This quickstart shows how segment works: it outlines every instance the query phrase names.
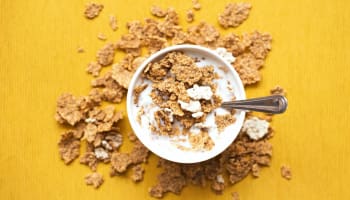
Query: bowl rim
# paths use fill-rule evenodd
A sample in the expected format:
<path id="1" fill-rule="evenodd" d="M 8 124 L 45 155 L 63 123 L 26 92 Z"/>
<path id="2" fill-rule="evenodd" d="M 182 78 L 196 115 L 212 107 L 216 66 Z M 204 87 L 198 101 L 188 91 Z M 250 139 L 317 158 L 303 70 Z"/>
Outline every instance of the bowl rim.
<path id="1" fill-rule="evenodd" d="M 165 156 L 163 152 L 159 148 L 155 148 L 150 144 L 144 142 L 137 132 L 137 123 L 136 119 L 132 117 L 133 95 L 133 91 L 136 83 L 142 73 L 147 65 L 154 60 L 163 55 L 172 51 L 190 50 L 199 51 L 203 51 L 209 54 L 224 63 L 231 73 L 238 84 L 239 91 L 242 100 L 247 98 L 246 96 L 243 84 L 238 74 L 231 64 L 229 63 L 213 50 L 202 46 L 197 45 L 185 44 L 177 45 L 170 46 L 160 50 L 153 54 L 145 60 L 142 63 L 137 69 L 133 75 L 133 76 L 128 87 L 126 103 L 127 105 L 127 114 L 129 122 L 133 131 L 142 144 L 146 146 L 149 150 L 158 156 L 162 158 L 173 162 L 182 163 L 188 163 L 186 164 L 202 162 L 210 159 L 218 155 L 224 151 L 237 137 L 242 126 L 245 118 L 245 111 L 242 110 L 239 119 L 236 119 L 236 123 L 238 123 L 239 128 L 237 133 L 235 133 L 235 136 L 229 144 L 225 148 L 221 148 L 220 151 L 216 152 L 213 155 L 209 154 L 208 158 L 204 158 L 195 160 L 187 160 L 183 158 L 178 157 L 174 158 L 174 157 Z"/>

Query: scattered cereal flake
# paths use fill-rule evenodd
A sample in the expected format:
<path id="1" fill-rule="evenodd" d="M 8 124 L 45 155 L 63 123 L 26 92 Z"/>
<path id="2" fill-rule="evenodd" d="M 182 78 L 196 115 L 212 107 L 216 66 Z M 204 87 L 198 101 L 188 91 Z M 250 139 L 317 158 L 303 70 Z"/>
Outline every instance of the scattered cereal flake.
<path id="1" fill-rule="evenodd" d="M 87 19 L 95 19 L 93 18 L 97 17 L 104 7 L 102 4 L 92 3 L 90 3 L 86 5 L 86 10 L 85 8 L 84 14 Z"/>
<path id="2" fill-rule="evenodd" d="M 143 37 L 144 33 L 144 28 L 140 21 L 136 20 L 128 22 L 127 21 L 127 25 L 128 33 L 131 34 L 135 35 L 137 38 L 141 39 Z"/>
<path id="3" fill-rule="evenodd" d="M 97 169 L 98 161 L 94 153 L 95 152 L 92 152 L 88 151 L 87 153 L 86 151 L 80 159 L 80 163 L 88 166 L 92 171 L 96 171 Z"/>
<path id="4" fill-rule="evenodd" d="M 134 93 L 134 97 L 133 101 L 134 99 L 134 104 L 137 104 L 138 102 L 139 95 L 147 88 L 148 84 L 142 84 L 144 85 L 140 85 L 135 87 L 133 93 L 134 91 L 133 95 Z"/>
<path id="5" fill-rule="evenodd" d="M 242 2 L 243 3 L 228 3 L 225 7 L 225 8 L 224 12 L 220 14 L 218 18 L 219 22 L 219 24 L 225 28 L 232 27 L 236 27 L 243 23 L 243 21 L 244 21 L 248 18 L 251 7 L 251 4 Z"/>
<path id="6" fill-rule="evenodd" d="M 149 54 L 152 54 L 161 49 L 166 47 L 167 45 L 167 39 L 163 37 L 153 36 L 148 37 L 146 40 L 145 40 L 148 47 Z"/>
<path id="7" fill-rule="evenodd" d="M 224 129 L 228 126 L 229 126 L 235 122 L 236 120 L 235 116 L 230 114 L 225 114 L 227 115 L 216 115 L 215 118 L 215 122 L 217 126 L 219 131 L 221 132 L 225 130 Z"/>
<path id="8" fill-rule="evenodd" d="M 95 188 L 97 188 L 101 185 L 102 185 L 104 181 L 102 175 L 96 172 L 88 174 L 85 178 L 85 181 L 87 185 L 91 185 Z"/>
<path id="9" fill-rule="evenodd" d="M 91 74 L 95 77 L 99 76 L 99 74 L 102 68 L 102 66 L 96 62 L 90 62 L 87 67 L 86 70 L 87 72 Z"/>
<path id="10" fill-rule="evenodd" d="M 80 53 L 84 53 L 85 52 L 84 48 L 79 46 L 77 49 L 77 52 Z"/>
<path id="11" fill-rule="evenodd" d="M 232 200 L 240 200 L 239 193 L 238 192 L 234 192 L 230 195 L 232 195 Z"/>
<path id="12" fill-rule="evenodd" d="M 59 152 L 63 161 L 66 163 L 64 164 L 69 164 L 79 156 L 80 150 L 80 142 L 79 138 L 76 138 L 75 135 L 75 131 L 73 130 L 67 130 L 61 137 L 61 139 L 58 145 L 59 147 Z"/>
<path id="13" fill-rule="evenodd" d="M 166 16 L 167 12 L 168 11 L 164 10 L 158 6 L 152 6 L 150 10 L 151 14 L 157 17 L 160 17 L 161 18 Z"/>
<path id="14" fill-rule="evenodd" d="M 170 192 L 179 195 L 182 190 L 186 185 L 186 178 L 181 171 L 181 166 L 177 164 L 173 163 L 168 163 L 170 164 L 162 164 L 168 166 L 163 166 L 164 170 L 162 173 L 158 175 L 158 183 L 154 186 L 149 189 L 149 194 L 153 197 L 158 198 L 162 198 L 165 193 Z"/>
<path id="15" fill-rule="evenodd" d="M 128 153 L 113 152 L 111 159 L 111 176 L 114 176 L 120 173 L 121 173 L 125 172 L 127 168 L 131 163 L 132 161 Z"/>
<path id="16" fill-rule="evenodd" d="M 260 119 L 256 117 L 252 117 L 252 118 L 245 120 L 244 125 L 243 123 L 242 131 L 247 133 L 247 134 L 250 138 L 254 140 L 258 140 L 262 138 L 268 133 L 269 123 L 265 120 L 260 120 Z"/>
<path id="17" fill-rule="evenodd" d="M 187 32 L 189 37 L 187 38 L 188 42 L 199 45 L 210 46 L 211 44 L 216 42 L 220 35 L 220 33 L 215 28 L 215 27 L 204 22 L 201 22 L 196 26 L 189 27 Z"/>
<path id="18" fill-rule="evenodd" d="M 261 80 L 261 76 L 259 70 L 258 70 L 263 64 L 263 60 L 256 59 L 249 53 L 245 53 L 238 56 L 237 57 L 233 65 L 235 69 L 238 73 L 244 85 L 250 85 L 258 82 Z"/>
<path id="19" fill-rule="evenodd" d="M 249 47 L 250 52 L 254 55 L 256 59 L 265 59 L 271 49 L 271 45 L 272 39 L 271 35 L 267 33 L 259 33 L 258 31 L 254 31 L 254 32 L 248 35 L 249 39 L 251 42 L 250 46 Z"/>
<path id="20" fill-rule="evenodd" d="M 172 40 L 172 44 L 175 45 L 179 44 L 183 44 L 187 42 L 189 37 L 188 33 L 181 31 L 177 31 L 179 32 L 176 32 Z"/>
<path id="21" fill-rule="evenodd" d="M 197 1 L 199 0 L 192 0 L 193 8 L 193 9 L 198 10 L 202 9 L 201 8 L 201 4 Z"/>
<path id="22" fill-rule="evenodd" d="M 177 13 L 174 8 L 168 8 L 167 11 L 167 13 L 163 22 L 159 23 L 157 27 L 161 33 L 170 38 L 174 37 L 175 34 L 182 29 L 179 25 L 178 27 L 179 21 L 179 17 Z"/>
<path id="23" fill-rule="evenodd" d="M 116 17 L 114 15 L 110 15 L 109 20 L 109 24 L 112 30 L 115 31 L 118 29 L 118 26 Z"/>
<path id="24" fill-rule="evenodd" d="M 189 22 L 189 23 L 194 21 L 194 13 L 192 9 L 191 9 L 187 11 L 186 14 L 186 21 Z"/>
<path id="25" fill-rule="evenodd" d="M 133 73 L 125 69 L 119 64 L 115 64 L 114 66 L 113 64 L 112 74 L 112 78 L 119 84 L 126 89 L 128 89 L 128 87 L 133 75 Z"/>
<path id="26" fill-rule="evenodd" d="M 284 178 L 288 180 L 291 180 L 292 178 L 292 173 L 290 167 L 286 165 L 282 165 L 281 170 L 281 176 Z"/>
<path id="27" fill-rule="evenodd" d="M 80 107 L 83 100 L 80 98 L 76 97 L 71 94 L 62 94 L 58 99 L 57 101 L 57 105 L 56 120 L 60 122 L 61 123 L 67 122 L 69 124 L 73 126 L 83 118 L 83 114 Z"/>
<path id="28" fill-rule="evenodd" d="M 96 56 L 97 58 L 98 63 L 102 65 L 102 66 L 106 66 L 112 64 L 114 59 L 115 52 L 115 48 L 114 44 L 110 43 L 109 43 L 104 46 L 98 51 Z"/>
<path id="29" fill-rule="evenodd" d="M 138 140 L 137 139 L 134 143 L 134 146 L 131 152 L 130 153 L 130 158 L 132 163 L 135 164 L 145 163 L 146 162 L 149 155 L 149 150 Z"/>
<path id="30" fill-rule="evenodd" d="M 101 93 L 102 98 L 103 100 L 115 103 L 117 103 L 121 102 L 122 98 L 126 92 L 126 90 L 112 78 L 112 72 L 110 71 L 103 76 L 92 81 L 91 86 L 97 88 L 102 88 Z"/>
<path id="31" fill-rule="evenodd" d="M 136 37 L 138 36 L 134 34 L 126 34 L 121 37 L 121 39 L 116 43 L 117 48 L 124 50 L 131 49 L 136 49 L 140 48 L 141 44 L 141 42 L 140 38 Z"/>
<path id="32" fill-rule="evenodd" d="M 106 35 L 102 33 L 98 33 L 97 37 L 99 40 L 106 41 L 107 40 L 107 36 Z"/>
<path id="33" fill-rule="evenodd" d="M 138 182 L 143 180 L 143 178 L 144 170 L 140 164 L 136 165 L 132 168 L 133 173 L 131 177 L 131 178 L 134 182 Z"/>
<path id="34" fill-rule="evenodd" d="M 275 86 L 272 90 L 271 88 L 270 93 L 272 95 L 279 95 L 286 96 L 287 94 L 286 90 L 280 86 L 279 85 Z"/>

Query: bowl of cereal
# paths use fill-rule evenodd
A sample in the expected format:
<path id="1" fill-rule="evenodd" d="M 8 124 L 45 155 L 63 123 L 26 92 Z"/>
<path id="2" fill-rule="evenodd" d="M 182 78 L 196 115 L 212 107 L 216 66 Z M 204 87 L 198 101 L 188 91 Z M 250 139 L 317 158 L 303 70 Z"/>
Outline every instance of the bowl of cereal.
<path id="1" fill-rule="evenodd" d="M 127 96 L 127 113 L 132 128 L 136 136 L 150 151 L 163 158 L 174 162 L 185 163 L 195 163 L 204 161 L 214 157 L 222 152 L 232 143 L 239 133 L 245 117 L 245 112 L 240 110 L 231 110 L 222 108 L 221 103 L 225 101 L 242 100 L 246 98 L 244 89 L 241 79 L 230 63 L 234 58 L 230 55 L 224 56 L 225 52 L 216 51 L 196 45 L 176 45 L 161 50 L 153 54 L 142 63 L 134 74 L 129 86 Z"/>

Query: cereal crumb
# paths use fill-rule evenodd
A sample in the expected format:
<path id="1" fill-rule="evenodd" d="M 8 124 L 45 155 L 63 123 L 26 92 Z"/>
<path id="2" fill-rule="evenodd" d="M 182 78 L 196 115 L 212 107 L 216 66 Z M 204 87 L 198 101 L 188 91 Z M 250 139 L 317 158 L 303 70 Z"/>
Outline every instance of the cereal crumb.
<path id="1" fill-rule="evenodd" d="M 109 24 L 112 30 L 115 31 L 118 29 L 118 25 L 116 17 L 114 15 L 110 15 L 109 20 Z"/>
<path id="2" fill-rule="evenodd" d="M 230 195 L 232 195 L 232 200 L 240 200 L 240 198 L 238 192 L 234 192 Z"/>
<path id="3" fill-rule="evenodd" d="M 244 125 L 243 123 L 242 131 L 246 133 L 250 138 L 254 140 L 258 140 L 264 137 L 268 132 L 269 126 L 269 122 L 265 121 L 267 120 L 262 120 L 256 117 L 252 117 L 252 118 L 245 120 Z"/>
<path id="4" fill-rule="evenodd" d="M 236 120 L 235 116 L 230 114 L 225 114 L 227 115 L 216 115 L 215 118 L 215 124 L 217 125 L 219 132 L 224 131 L 224 129 L 228 126 L 229 126 L 235 122 Z"/>
<path id="5" fill-rule="evenodd" d="M 282 165 L 281 170 L 281 176 L 286 179 L 289 180 L 291 180 L 292 176 L 292 173 L 290 167 L 286 165 Z"/>
<path id="6" fill-rule="evenodd" d="M 194 21 L 194 13 L 192 9 L 191 9 L 187 11 L 186 14 L 186 21 L 190 23 Z"/>
<path id="7" fill-rule="evenodd" d="M 197 1 L 199 0 L 192 0 L 193 8 L 193 9 L 198 10 L 202 9 L 201 8 L 201 4 Z"/>
<path id="8" fill-rule="evenodd" d="M 236 27 L 243 23 L 248 17 L 251 8 L 251 4 L 249 3 L 245 3 L 241 2 L 243 3 L 228 3 L 225 7 L 225 8 L 224 12 L 220 14 L 218 18 L 219 24 L 225 28 L 232 27 Z"/>
<path id="9" fill-rule="evenodd" d="M 270 94 L 273 95 L 279 95 L 286 96 L 287 94 L 287 92 L 280 86 L 278 85 L 274 87 L 274 88 L 270 90 Z"/>
<path id="10" fill-rule="evenodd" d="M 140 164 L 136 165 L 132 168 L 133 173 L 131 177 L 131 178 L 134 182 L 138 182 L 143 180 L 143 178 L 144 170 Z"/>
<path id="11" fill-rule="evenodd" d="M 258 164 L 256 163 L 252 165 L 252 173 L 253 177 L 259 177 L 260 169 Z"/>
<path id="12" fill-rule="evenodd" d="M 88 73 L 95 77 L 99 76 L 99 74 L 102 68 L 102 66 L 96 62 L 90 62 L 87 67 L 86 70 Z"/>
<path id="13" fill-rule="evenodd" d="M 79 156 L 80 150 L 80 140 L 75 135 L 75 131 L 73 130 L 67 130 L 61 137 L 61 139 L 58 145 L 59 145 L 59 152 L 63 161 L 66 163 L 64 164 L 69 164 Z"/>
<path id="14" fill-rule="evenodd" d="M 135 142 L 137 139 L 137 138 L 134 132 L 129 132 L 128 134 L 128 138 L 131 142 Z"/>
<path id="15" fill-rule="evenodd" d="M 97 38 L 102 41 L 106 41 L 107 39 L 106 35 L 102 33 L 98 33 Z"/>
<path id="16" fill-rule="evenodd" d="M 164 10 L 158 6 L 152 6 L 150 10 L 151 14 L 157 17 L 158 17 L 162 18 L 166 16 L 167 12 L 168 11 Z"/>
<path id="17" fill-rule="evenodd" d="M 80 53 L 84 53 L 85 52 L 84 48 L 79 46 L 77 49 L 77 52 Z"/>
<path id="18" fill-rule="evenodd" d="M 96 56 L 97 58 L 98 63 L 103 66 L 111 65 L 114 59 L 115 51 L 115 46 L 111 43 L 104 45 L 99 51 L 98 51 Z"/>
<path id="19" fill-rule="evenodd" d="M 104 181 L 102 175 L 96 172 L 89 174 L 85 177 L 85 181 L 87 185 L 91 185 L 95 188 L 97 189 L 101 185 L 102 185 Z"/>
<path id="20" fill-rule="evenodd" d="M 86 8 L 84 12 L 86 18 L 89 19 L 95 19 L 93 18 L 97 17 L 104 7 L 102 4 L 92 3 L 90 3 L 86 5 Z"/>

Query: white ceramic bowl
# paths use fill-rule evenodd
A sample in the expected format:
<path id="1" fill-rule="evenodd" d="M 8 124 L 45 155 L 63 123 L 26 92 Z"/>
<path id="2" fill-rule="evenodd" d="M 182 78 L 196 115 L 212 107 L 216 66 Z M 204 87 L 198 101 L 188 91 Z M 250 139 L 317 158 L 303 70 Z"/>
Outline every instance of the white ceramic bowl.
<path id="1" fill-rule="evenodd" d="M 244 111 L 237 111 L 235 115 L 236 121 L 234 124 L 226 128 L 225 131 L 221 132 L 215 141 L 215 145 L 211 150 L 199 152 L 197 151 L 188 151 L 182 150 L 171 144 L 168 137 L 164 136 L 160 136 L 158 137 L 151 133 L 149 129 L 145 130 L 136 120 L 137 116 L 136 106 L 133 101 L 133 91 L 135 86 L 139 84 L 140 77 L 148 63 L 156 61 L 162 58 L 166 54 L 173 51 L 180 51 L 193 57 L 201 58 L 205 58 L 204 63 L 206 65 L 212 65 L 215 67 L 221 66 L 227 68 L 227 73 L 232 73 L 233 80 L 229 80 L 232 84 L 233 90 L 237 100 L 241 100 L 246 98 L 244 88 L 241 80 L 239 76 L 232 66 L 214 51 L 207 48 L 195 45 L 177 45 L 168 47 L 157 52 L 152 55 L 141 64 L 133 76 L 128 89 L 127 98 L 127 110 L 129 121 L 134 132 L 138 138 L 150 151 L 163 158 L 174 162 L 185 163 L 195 163 L 204 161 L 214 157 L 224 151 L 234 140 L 237 136 L 243 124 L 245 113 Z"/>

